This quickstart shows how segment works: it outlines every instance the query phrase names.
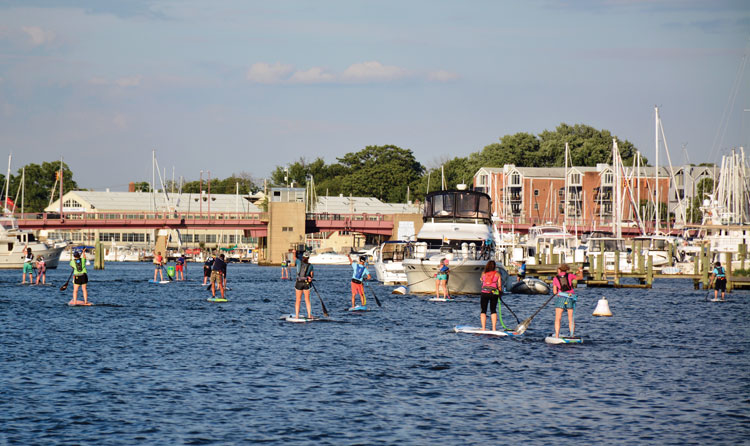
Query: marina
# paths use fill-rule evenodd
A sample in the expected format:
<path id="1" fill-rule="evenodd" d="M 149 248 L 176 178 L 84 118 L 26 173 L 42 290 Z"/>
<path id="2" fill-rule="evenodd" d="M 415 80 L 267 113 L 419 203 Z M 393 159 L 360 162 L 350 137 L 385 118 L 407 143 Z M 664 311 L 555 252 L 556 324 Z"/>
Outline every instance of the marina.
<path id="1" fill-rule="evenodd" d="M 230 265 L 228 303 L 206 303 L 207 293 L 195 280 L 150 287 L 151 264 L 123 262 L 90 273 L 90 307 L 66 307 L 70 295 L 49 287 L 18 287 L 18 271 L 0 271 L 0 286 L 6 290 L 0 301 L 0 337 L 5 360 L 0 363 L 0 373 L 6 377 L 0 407 L 3 440 L 9 444 L 78 443 L 109 445 L 144 443 L 236 443 L 271 440 L 294 444 L 403 443 L 477 444 L 485 442 L 575 445 L 582 441 L 605 445 L 631 443 L 684 444 L 686 439 L 706 444 L 740 444 L 750 435 L 746 381 L 749 306 L 744 293 L 732 293 L 724 304 L 705 303 L 705 292 L 694 290 L 690 280 L 655 281 L 653 290 L 578 288 L 577 332 L 585 342 L 580 345 L 547 345 L 544 340 L 552 330 L 553 308 L 542 310 L 521 338 L 454 333 L 454 325 L 479 323 L 476 297 L 444 305 L 414 295 L 392 296 L 387 286 L 372 285 L 384 306 L 377 311 L 348 314 L 350 267 L 316 266 L 317 287 L 337 323 L 288 323 L 278 318 L 293 308 L 293 283 L 278 280 L 278 268 L 243 264 Z M 548 296 L 507 295 L 503 299 L 521 318 L 534 312 Z M 614 317 L 596 318 L 590 315 L 603 293 L 608 297 Z M 59 284 L 65 280 L 67 270 L 50 271 L 49 282 Z M 502 307 L 505 325 L 516 325 Z M 555 423 L 551 425 L 543 413 L 555 413 Z M 321 316 L 319 305 L 314 305 L 314 316 Z"/>

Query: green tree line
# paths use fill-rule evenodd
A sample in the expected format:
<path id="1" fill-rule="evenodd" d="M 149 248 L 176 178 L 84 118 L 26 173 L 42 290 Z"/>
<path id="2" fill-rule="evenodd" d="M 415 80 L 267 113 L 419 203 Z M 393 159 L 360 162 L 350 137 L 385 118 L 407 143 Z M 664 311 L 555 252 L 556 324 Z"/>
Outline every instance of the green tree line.
<path id="1" fill-rule="evenodd" d="M 22 203 L 24 212 L 41 212 L 53 201 L 59 198 L 60 184 L 56 182 L 60 168 L 60 161 L 44 162 L 40 165 L 34 163 L 28 164 L 9 177 L 8 190 L 8 198 L 15 203 L 15 212 L 21 212 Z M 73 179 L 73 173 L 67 164 L 63 163 L 63 192 L 78 189 L 78 185 Z M 0 173 L 0 184 L 2 188 L 1 195 L 5 196 L 6 175 Z M 53 186 L 56 194 L 52 196 Z M 8 206 L 11 211 L 13 206 Z M 22 188 L 22 178 L 24 179 Z"/>

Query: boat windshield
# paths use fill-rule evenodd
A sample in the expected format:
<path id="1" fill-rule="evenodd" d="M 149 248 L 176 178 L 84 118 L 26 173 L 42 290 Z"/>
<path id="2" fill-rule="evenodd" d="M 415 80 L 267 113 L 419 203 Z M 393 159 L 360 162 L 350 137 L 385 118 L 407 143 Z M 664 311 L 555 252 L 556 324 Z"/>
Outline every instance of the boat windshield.
<path id="1" fill-rule="evenodd" d="M 406 244 L 396 243 L 387 243 L 383 245 L 382 252 L 382 261 L 401 261 L 404 259 L 404 255 L 406 248 Z"/>
<path id="2" fill-rule="evenodd" d="M 610 252 L 619 251 L 623 252 L 625 249 L 624 240 L 612 239 L 589 239 L 589 251 L 594 252 L 599 252 L 606 251 Z"/>
<path id="3" fill-rule="evenodd" d="M 474 219 L 490 219 L 490 200 L 488 195 L 473 191 L 442 191 L 429 194 L 425 199 L 425 203 L 423 217 L 428 218 Z"/>

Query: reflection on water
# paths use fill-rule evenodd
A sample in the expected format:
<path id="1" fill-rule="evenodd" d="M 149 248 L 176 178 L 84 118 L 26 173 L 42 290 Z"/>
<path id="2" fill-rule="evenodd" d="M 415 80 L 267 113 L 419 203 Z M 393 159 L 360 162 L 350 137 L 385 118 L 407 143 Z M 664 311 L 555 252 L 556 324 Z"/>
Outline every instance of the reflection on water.
<path id="1" fill-rule="evenodd" d="M 289 324 L 278 318 L 293 311 L 293 283 L 279 280 L 279 268 L 229 265 L 230 303 L 215 304 L 204 301 L 209 295 L 197 281 L 164 285 L 148 285 L 152 265 L 144 264 L 107 264 L 106 271 L 91 271 L 90 299 L 101 306 L 85 308 L 66 307 L 72 286 L 63 294 L 58 289 L 70 272 L 65 268 L 48 272 L 51 287 L 19 287 L 20 271 L 0 271 L 0 325 L 3 360 L 0 364 L 0 444 L 68 443 L 73 444 L 210 444 L 261 441 L 297 444 L 472 444 L 489 442 L 539 444 L 738 444 L 750 437 L 750 387 L 747 383 L 749 337 L 747 291 L 730 294 L 733 303 L 703 303 L 704 292 L 692 290 L 691 281 L 659 280 L 654 290 L 580 290 L 576 330 L 587 342 L 579 346 L 548 346 L 542 340 L 552 329 L 552 307 L 548 307 L 534 319 L 526 336 L 519 340 L 452 333 L 453 324 L 478 324 L 478 298 L 438 304 L 416 296 L 392 296 L 389 287 L 373 286 L 384 307 L 362 314 L 349 314 L 349 267 L 316 267 L 317 287 L 336 323 Z M 523 320 L 542 304 L 547 296 L 507 296 L 503 298 Z M 608 296 L 614 318 L 595 318 L 590 315 L 600 295 Z M 320 305 L 313 291 L 314 314 L 320 315 Z M 191 264 L 188 273 L 197 277 L 201 270 Z M 515 319 L 505 312 L 506 325 L 515 326 Z"/>

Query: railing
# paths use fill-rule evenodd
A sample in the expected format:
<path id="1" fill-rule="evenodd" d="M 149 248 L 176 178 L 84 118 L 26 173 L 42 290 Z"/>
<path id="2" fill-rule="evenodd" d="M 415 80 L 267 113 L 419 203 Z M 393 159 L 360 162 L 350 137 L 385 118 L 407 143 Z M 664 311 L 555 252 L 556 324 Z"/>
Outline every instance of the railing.
<path id="1" fill-rule="evenodd" d="M 66 219 L 91 221 L 124 220 L 224 220 L 268 220 L 268 214 L 263 212 L 257 213 L 233 213 L 221 212 L 201 213 L 195 212 L 185 213 L 171 212 L 166 211 L 162 212 L 121 212 L 117 213 L 111 212 L 64 212 L 61 218 Z M 57 220 L 61 219 L 60 213 L 18 213 L 13 215 L 19 220 Z"/>

